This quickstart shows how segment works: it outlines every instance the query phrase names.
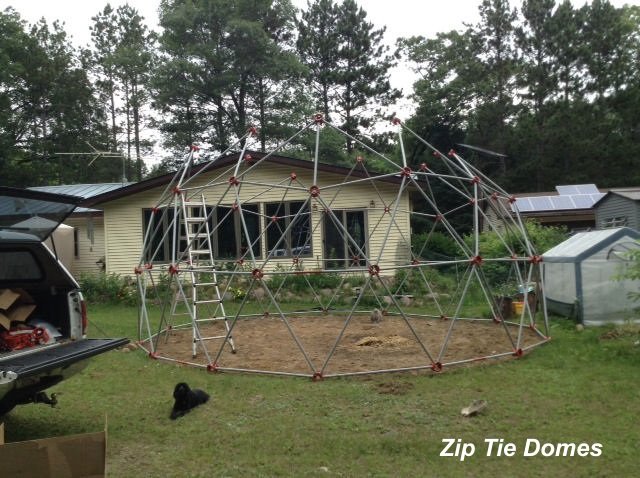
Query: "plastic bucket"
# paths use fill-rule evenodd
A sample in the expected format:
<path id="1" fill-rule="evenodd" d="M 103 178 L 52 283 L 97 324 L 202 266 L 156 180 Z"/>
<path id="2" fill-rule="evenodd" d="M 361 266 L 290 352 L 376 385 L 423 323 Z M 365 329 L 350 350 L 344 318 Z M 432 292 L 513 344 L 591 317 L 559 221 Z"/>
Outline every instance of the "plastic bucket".
<path id="1" fill-rule="evenodd" d="M 513 309 L 514 316 L 515 315 L 521 315 L 523 311 L 524 307 L 524 302 L 519 301 L 515 301 L 512 303 Z"/>

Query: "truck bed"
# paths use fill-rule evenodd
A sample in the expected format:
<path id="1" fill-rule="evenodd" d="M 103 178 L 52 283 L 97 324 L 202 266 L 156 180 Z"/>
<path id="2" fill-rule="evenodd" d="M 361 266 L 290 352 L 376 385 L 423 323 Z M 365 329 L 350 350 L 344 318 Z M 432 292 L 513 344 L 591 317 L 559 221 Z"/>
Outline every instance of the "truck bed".
<path id="1" fill-rule="evenodd" d="M 36 353 L 20 354 L 10 356 L 0 361 L 0 372 L 15 372 L 19 378 L 23 378 L 56 368 L 63 367 L 127 344 L 129 340 L 125 338 L 118 339 L 89 339 L 39 347 Z"/>

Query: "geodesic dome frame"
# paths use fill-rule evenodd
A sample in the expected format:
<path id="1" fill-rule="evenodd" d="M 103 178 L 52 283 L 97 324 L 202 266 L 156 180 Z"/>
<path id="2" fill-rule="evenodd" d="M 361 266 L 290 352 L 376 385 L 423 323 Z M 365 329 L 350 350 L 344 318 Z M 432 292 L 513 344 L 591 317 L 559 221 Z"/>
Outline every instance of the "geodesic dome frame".
<path id="1" fill-rule="evenodd" d="M 201 367 L 211 371 L 237 371 L 306 376 L 314 378 L 407 370 L 441 370 L 446 366 L 517 355 L 548 340 L 548 326 L 540 262 L 516 208 L 510 207 L 516 200 L 453 150 L 443 154 L 395 118 L 402 162 L 398 164 L 316 115 L 297 133 L 269 153 L 258 155 L 247 151 L 256 131 L 252 129 L 227 151 L 196 169 L 194 165 L 198 147 L 192 147 L 182 166 L 161 195 L 147 220 L 142 255 L 135 269 L 140 297 L 139 342 L 151 357 Z M 338 131 L 366 153 L 355 157 L 352 168 L 324 168 L 317 158 L 324 127 Z M 314 160 L 296 163 L 305 171 L 286 169 L 275 163 L 276 155 L 302 134 L 315 135 Z M 501 265 L 506 280 L 520 286 L 520 299 L 514 320 L 483 271 L 488 264 Z M 436 172 L 425 163 L 413 170 L 407 163 L 402 133 L 408 133 L 430 150 L 446 172 Z M 434 260 L 423 257 L 429 238 L 436 230 L 446 233 L 460 250 L 460 257 Z M 255 358 L 243 363 L 242 355 L 256 347 L 255 329 L 276 324 L 280 329 L 264 329 L 271 355 L 281 353 L 282 360 L 266 364 Z M 449 348 L 466 333 L 468 324 L 498 340 L 453 356 Z M 382 361 L 380 348 L 355 357 L 346 346 L 367 344 L 382 345 L 386 342 L 409 345 L 400 364 L 395 362 L 393 353 Z M 480 234 L 483 220 L 508 252 L 502 257 L 482 257 Z M 432 270 L 458 270 L 455 294 L 439 293 Z M 412 244 L 411 223 L 415 217 L 432 223 L 422 251 Z M 472 217 L 472 234 L 466 241 L 449 220 L 463 209 Z M 459 199 L 445 210 L 433 188 L 435 182 Z M 333 332 L 320 337 L 306 334 L 304 322 L 324 327 L 333 320 Z M 392 172 L 376 173 L 367 169 L 365 154 L 387 163 Z M 292 290 L 304 290 L 309 307 L 301 309 Z M 235 257 L 223 256 L 232 238 L 237 244 Z M 486 309 L 482 318 L 471 303 L 480 298 Z M 235 146 L 241 151 L 233 161 L 222 161 Z M 413 211 L 409 195 L 419 198 L 423 208 Z M 379 337 L 381 329 L 393 323 L 391 335 Z M 342 353 L 348 363 L 333 366 Z M 333 279 L 332 288 L 322 287 L 325 278 Z M 487 208 L 500 220 L 488 220 Z M 293 369 L 288 366 L 296 357 L 301 362 Z"/>

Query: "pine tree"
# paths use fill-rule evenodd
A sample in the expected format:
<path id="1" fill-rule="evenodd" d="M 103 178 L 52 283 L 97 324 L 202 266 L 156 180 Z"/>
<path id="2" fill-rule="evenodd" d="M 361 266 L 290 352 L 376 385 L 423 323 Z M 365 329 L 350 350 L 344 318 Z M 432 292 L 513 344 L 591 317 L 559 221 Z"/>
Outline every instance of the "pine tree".
<path id="1" fill-rule="evenodd" d="M 158 94 L 155 104 L 168 116 L 160 126 L 168 135 L 168 143 L 173 146 L 182 145 L 180 141 L 187 138 L 212 145 L 215 150 L 222 151 L 245 134 L 249 126 L 259 123 L 266 129 L 269 110 L 291 92 L 287 84 L 299 74 L 299 62 L 286 47 L 290 40 L 293 10 L 288 0 L 194 0 L 164 0 L 161 4 L 160 22 L 164 30 L 160 40 L 163 62 L 153 81 Z M 280 118 L 286 123 L 289 119 L 283 114 Z"/>
<path id="2" fill-rule="evenodd" d="M 357 138 L 372 124 L 372 118 L 382 116 L 383 109 L 390 106 L 400 97 L 401 92 L 390 87 L 389 72 L 394 63 L 388 47 L 382 44 L 385 28 L 377 29 L 367 19 L 366 12 L 352 0 L 344 0 L 342 4 L 336 5 L 330 0 L 319 0 L 309 3 L 299 22 L 298 50 L 302 60 L 311 71 L 310 82 L 319 108 L 330 121 L 336 113 L 343 130 Z M 353 141 L 349 140 L 346 145 L 347 152 L 351 153 L 354 147 Z"/>

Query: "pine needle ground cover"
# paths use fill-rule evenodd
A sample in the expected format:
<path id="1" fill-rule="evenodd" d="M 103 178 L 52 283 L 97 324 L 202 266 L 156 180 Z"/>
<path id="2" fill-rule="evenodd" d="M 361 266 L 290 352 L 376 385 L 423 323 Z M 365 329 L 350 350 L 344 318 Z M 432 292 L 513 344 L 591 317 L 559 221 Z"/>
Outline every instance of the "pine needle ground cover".
<path id="1" fill-rule="evenodd" d="M 576 330 L 569 322 L 558 320 L 552 322 L 552 341 L 519 359 L 448 371 L 441 374 L 397 374 L 326 380 L 316 383 L 308 379 L 230 374 L 209 374 L 202 370 L 151 360 L 140 352 L 113 351 L 93 359 L 85 371 L 51 390 L 59 394 L 57 408 L 40 405 L 17 407 L 5 420 L 7 442 L 96 431 L 108 426 L 107 468 L 111 477 L 312 476 L 630 476 L 637 474 L 640 410 L 640 330 L 633 326 Z M 136 309 L 123 307 L 92 306 L 92 334 L 135 337 Z M 601 443 L 601 456 L 523 456 L 527 438 L 543 443 Z M 173 386 L 182 381 L 208 392 L 212 400 L 177 420 L 170 420 Z M 460 444 L 473 444 L 476 452 L 462 461 L 460 456 L 441 457 L 445 439 L 460 439 Z M 512 456 L 487 456 L 487 438 L 513 443 L 518 451 Z M 475 400 L 485 400 L 488 406 L 477 416 L 463 417 L 459 411 Z"/>

